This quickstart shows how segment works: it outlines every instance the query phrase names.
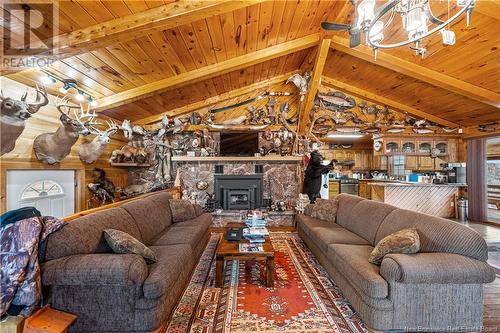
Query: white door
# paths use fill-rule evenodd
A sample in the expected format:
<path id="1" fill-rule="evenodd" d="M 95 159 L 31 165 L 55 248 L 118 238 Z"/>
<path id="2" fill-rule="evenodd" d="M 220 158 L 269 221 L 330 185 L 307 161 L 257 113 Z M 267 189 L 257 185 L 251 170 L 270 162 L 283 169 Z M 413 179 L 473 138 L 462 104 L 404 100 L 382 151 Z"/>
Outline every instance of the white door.
<path id="1" fill-rule="evenodd" d="M 74 213 L 75 195 L 75 170 L 9 170 L 7 173 L 7 209 L 11 210 L 23 207 L 32 206 L 36 208 L 44 215 L 59 217 L 67 216 Z"/>

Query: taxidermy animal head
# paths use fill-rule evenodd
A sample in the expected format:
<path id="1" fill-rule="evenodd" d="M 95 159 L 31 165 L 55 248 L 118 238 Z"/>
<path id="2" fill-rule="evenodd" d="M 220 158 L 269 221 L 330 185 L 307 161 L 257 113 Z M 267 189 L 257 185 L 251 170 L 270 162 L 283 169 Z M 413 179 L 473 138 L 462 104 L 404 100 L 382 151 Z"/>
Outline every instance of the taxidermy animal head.
<path id="1" fill-rule="evenodd" d="M 69 105 L 67 98 L 64 98 L 58 103 L 57 108 L 61 114 L 60 119 L 62 123 L 54 133 L 45 133 L 40 135 L 35 138 L 33 147 L 37 158 L 42 162 L 50 165 L 58 163 L 66 157 L 70 152 L 72 147 L 77 141 L 80 135 L 87 135 L 91 134 L 89 127 L 99 124 L 94 120 L 97 116 L 94 112 L 90 112 L 89 106 L 86 111 L 82 106 Z"/>
<path id="2" fill-rule="evenodd" d="M 306 71 L 303 75 L 297 74 L 292 75 L 292 76 L 287 79 L 286 83 L 287 85 L 290 81 L 291 82 L 299 89 L 299 93 L 301 96 L 300 101 L 303 101 L 308 89 L 308 85 L 311 77 L 311 73 L 310 71 Z"/>
<path id="3" fill-rule="evenodd" d="M 47 93 L 37 87 L 36 91 L 37 93 L 36 99 L 33 103 L 29 103 L 26 101 L 28 93 L 27 91 L 23 94 L 20 100 L 15 100 L 6 96 L 5 98 L 0 91 L 1 131 L 0 130 L 1 136 L 0 142 L 1 146 L 1 152 L 0 156 L 13 150 L 17 139 L 21 134 L 25 127 L 25 120 L 29 118 L 42 107 L 48 104 L 48 100 Z"/>
<path id="4" fill-rule="evenodd" d="M 101 156 L 110 140 L 110 136 L 112 136 L 118 130 L 118 126 L 112 121 L 105 121 L 108 127 L 104 132 L 92 126 L 90 129 L 92 134 L 96 135 L 92 141 L 88 141 L 80 145 L 79 154 L 80 160 L 85 163 L 90 164 L 95 162 Z"/>

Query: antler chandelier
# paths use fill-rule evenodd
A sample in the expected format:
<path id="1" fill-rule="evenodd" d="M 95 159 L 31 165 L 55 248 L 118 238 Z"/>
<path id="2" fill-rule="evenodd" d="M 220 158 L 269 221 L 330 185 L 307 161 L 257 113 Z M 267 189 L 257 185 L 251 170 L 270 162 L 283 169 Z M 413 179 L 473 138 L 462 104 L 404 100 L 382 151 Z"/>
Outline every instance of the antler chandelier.
<path id="1" fill-rule="evenodd" d="M 373 49 L 375 60 L 377 56 L 377 50 L 395 48 L 410 44 L 410 48 L 423 57 L 427 50 L 422 45 L 421 40 L 439 31 L 441 32 L 442 41 L 444 45 L 455 45 L 455 33 L 449 28 L 451 23 L 457 20 L 462 14 L 466 13 L 467 28 L 470 24 L 470 16 L 475 4 L 476 0 L 447 0 L 447 2 L 432 0 L 386 0 L 383 5 L 376 7 L 377 0 L 363 0 L 358 4 L 358 0 L 351 0 L 356 10 L 354 21 L 349 25 L 324 22 L 321 26 L 327 30 L 348 30 L 350 35 L 350 47 L 355 47 L 360 44 L 361 34 L 363 33 L 366 40 L 366 44 Z M 437 7 L 439 3 L 448 5 L 446 12 L 440 15 L 434 15 L 432 7 Z M 457 8 L 453 8 L 455 3 Z M 384 39 L 389 36 L 388 40 Z"/>

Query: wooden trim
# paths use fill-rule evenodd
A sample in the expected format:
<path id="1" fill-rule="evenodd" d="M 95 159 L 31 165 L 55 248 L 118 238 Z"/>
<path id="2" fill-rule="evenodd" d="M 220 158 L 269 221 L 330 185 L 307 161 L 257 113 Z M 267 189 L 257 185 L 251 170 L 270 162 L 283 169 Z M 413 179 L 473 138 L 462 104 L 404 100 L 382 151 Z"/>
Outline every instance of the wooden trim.
<path id="1" fill-rule="evenodd" d="M 164 190 L 155 192 L 151 192 L 147 193 L 128 199 L 120 201 L 115 202 L 110 204 L 82 211 L 66 217 L 63 219 L 66 221 L 71 221 L 80 217 L 87 215 L 92 214 L 99 211 L 112 208 L 117 207 L 125 203 L 140 199 L 162 192 L 172 193 L 174 198 L 180 196 L 181 191 L 180 187 L 174 187 Z"/>
<path id="2" fill-rule="evenodd" d="M 146 125 L 160 121 L 164 115 L 171 117 L 175 117 L 193 112 L 197 110 L 205 108 L 211 105 L 254 92 L 258 93 L 258 90 L 265 88 L 284 81 L 298 71 L 293 71 L 288 73 L 259 82 L 237 89 L 215 96 L 209 98 L 205 100 L 193 103 L 167 111 L 161 114 L 147 117 L 134 122 L 135 124 Z"/>
<path id="3" fill-rule="evenodd" d="M 350 48 L 348 39 L 337 36 L 332 37 L 331 47 L 336 50 L 364 60 L 377 65 L 408 76 L 461 95 L 472 99 L 495 107 L 500 109 L 500 94 L 494 92 L 455 78 L 391 55 L 379 50 L 376 62 L 374 59 L 372 48 L 362 45 L 355 48 Z"/>
<path id="4" fill-rule="evenodd" d="M 320 84 L 321 78 L 329 51 L 331 40 L 330 38 L 323 38 L 320 43 L 317 51 L 310 83 L 309 85 L 309 89 L 305 97 L 299 118 L 299 134 L 305 133 L 306 129 L 307 129 L 310 122 L 310 116 L 319 84 Z"/>
<path id="5" fill-rule="evenodd" d="M 319 38 L 319 33 L 316 33 L 280 44 L 230 59 L 171 77 L 167 78 L 102 98 L 98 102 L 99 106 L 95 110 L 99 112 L 141 99 L 171 89 L 196 82 L 225 74 L 242 67 L 248 67 L 275 58 L 302 50 L 317 45 Z"/>
<path id="6" fill-rule="evenodd" d="M 304 160 L 302 156 L 279 156 L 270 155 L 261 157 L 243 156 L 236 156 L 234 157 L 218 156 L 213 157 L 209 156 L 203 157 L 179 156 L 172 156 L 172 162 L 188 162 L 192 161 L 207 162 L 233 161 L 248 161 L 255 162 L 262 161 L 291 162 L 296 162 Z"/>
<path id="7" fill-rule="evenodd" d="M 412 115 L 426 119 L 442 125 L 454 128 L 456 127 L 460 127 L 460 125 L 438 117 L 432 115 L 406 105 L 387 98 L 364 90 L 348 84 L 333 79 L 325 76 L 322 76 L 322 83 L 326 85 L 331 86 L 335 88 L 356 96 L 362 98 L 369 100 L 375 103 L 384 104 L 401 112 L 407 112 Z"/>
<path id="8" fill-rule="evenodd" d="M 494 132 L 482 132 L 478 130 L 478 126 L 470 126 L 472 127 L 467 127 L 464 129 L 464 133 L 463 138 L 465 139 L 469 139 L 485 137 L 489 137 L 500 136 L 500 128 Z"/>
<path id="9" fill-rule="evenodd" d="M 142 37 L 157 31 L 162 31 L 203 19 L 260 3 L 265 0 L 234 1 L 230 0 L 187 0 L 183 1 L 177 1 L 164 5 L 133 14 L 103 22 L 84 28 L 50 38 L 52 44 L 57 46 L 52 50 L 57 56 L 58 60 L 84 53 L 100 48 Z"/>

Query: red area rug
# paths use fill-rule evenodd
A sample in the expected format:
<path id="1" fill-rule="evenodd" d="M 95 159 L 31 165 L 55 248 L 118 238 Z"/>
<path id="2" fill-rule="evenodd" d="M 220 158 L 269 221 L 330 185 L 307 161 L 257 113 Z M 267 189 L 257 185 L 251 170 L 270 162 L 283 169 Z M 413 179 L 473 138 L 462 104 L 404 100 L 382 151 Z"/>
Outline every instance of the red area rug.
<path id="1" fill-rule="evenodd" d="M 215 288 L 215 265 L 214 256 L 219 235 L 212 236 L 192 277 L 191 281 L 173 314 L 166 333 L 195 332 L 203 333 L 244 332 L 368 332 L 367 328 L 351 307 L 325 271 L 295 233 L 272 233 L 271 238 L 276 252 L 275 261 L 275 288 L 266 288 L 265 283 L 265 263 L 257 261 L 229 261 L 225 268 L 225 280 L 223 288 Z"/>

